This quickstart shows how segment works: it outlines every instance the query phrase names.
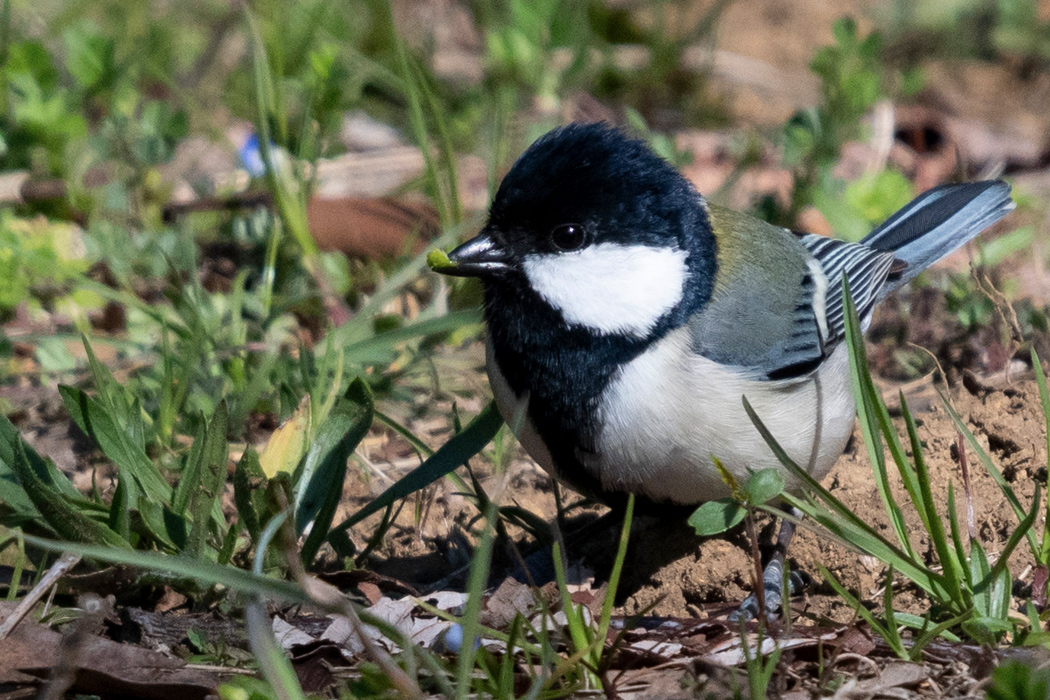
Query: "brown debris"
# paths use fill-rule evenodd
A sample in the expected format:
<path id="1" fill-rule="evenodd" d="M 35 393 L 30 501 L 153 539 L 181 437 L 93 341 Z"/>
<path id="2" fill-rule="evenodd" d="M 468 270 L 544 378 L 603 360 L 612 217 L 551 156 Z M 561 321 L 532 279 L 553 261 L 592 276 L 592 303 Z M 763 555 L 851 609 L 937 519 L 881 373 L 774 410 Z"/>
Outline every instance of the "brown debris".
<path id="1" fill-rule="evenodd" d="M 165 700 L 175 697 L 202 700 L 214 692 L 222 676 L 184 668 L 184 661 L 145 648 L 117 643 L 102 637 L 74 632 L 72 636 L 67 636 L 31 620 L 23 620 L 6 639 L 0 641 L 0 682 L 18 684 L 42 682 L 52 677 L 53 669 L 69 668 L 69 692 L 107 696 Z M 14 607 L 12 603 L 0 602 L 0 615 L 7 616 Z"/>

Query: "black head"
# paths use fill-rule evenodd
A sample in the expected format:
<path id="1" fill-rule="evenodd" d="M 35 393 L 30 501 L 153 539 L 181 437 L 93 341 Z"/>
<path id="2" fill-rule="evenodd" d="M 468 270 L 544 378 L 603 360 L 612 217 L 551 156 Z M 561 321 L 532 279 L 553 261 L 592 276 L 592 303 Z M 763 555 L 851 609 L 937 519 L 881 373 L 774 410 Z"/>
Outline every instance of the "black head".
<path id="1" fill-rule="evenodd" d="M 541 250 L 557 250 L 562 226 L 575 224 L 585 231 L 587 243 L 610 242 L 658 246 L 681 245 L 682 225 L 695 214 L 700 197 L 686 180 L 642 141 L 628 137 L 621 130 L 599 124 L 572 124 L 550 132 L 532 145 L 521 157 L 503 180 L 491 208 L 489 226 L 499 232 L 509 245 Z"/>
<path id="2" fill-rule="evenodd" d="M 461 267 L 440 270 L 452 274 L 487 277 L 514 272 L 525 255 L 570 252 L 600 243 L 673 247 L 689 251 L 710 231 L 700 203 L 701 198 L 689 182 L 645 144 L 604 123 L 572 124 L 551 131 L 526 150 L 502 181 L 491 207 L 489 220 L 480 237 L 454 252 L 451 259 Z"/>

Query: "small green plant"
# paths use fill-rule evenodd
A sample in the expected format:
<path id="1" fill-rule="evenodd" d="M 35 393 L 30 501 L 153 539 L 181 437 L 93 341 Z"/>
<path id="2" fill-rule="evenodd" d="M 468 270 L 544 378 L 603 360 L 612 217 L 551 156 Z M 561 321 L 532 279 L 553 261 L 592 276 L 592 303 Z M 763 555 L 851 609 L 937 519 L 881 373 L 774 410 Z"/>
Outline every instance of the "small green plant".
<path id="1" fill-rule="evenodd" d="M 1027 664 L 1016 661 L 1006 661 L 992 671 L 990 684 L 986 685 L 986 697 L 990 700 L 1038 700 L 1050 696 L 1050 669 L 1045 667 L 1035 668 Z"/>
<path id="2" fill-rule="evenodd" d="M 882 220 L 911 199 L 910 185 L 900 173 L 881 169 L 867 174 L 847 185 L 832 174 L 844 143 L 862 136 L 862 118 L 879 100 L 886 99 L 894 89 L 907 93 L 915 91 L 922 82 L 918 72 L 892 74 L 886 70 L 881 60 L 881 38 L 876 32 L 862 38 L 853 19 L 840 19 L 835 24 L 833 30 L 836 43 L 818 51 L 811 64 L 811 69 L 820 79 L 822 100 L 820 106 L 795 113 L 783 130 L 784 162 L 792 168 L 794 183 L 790 208 L 776 217 L 785 225 L 793 226 L 804 206 L 816 205 L 838 235 L 850 240 L 857 240 L 870 231 L 872 224 Z"/>
<path id="3" fill-rule="evenodd" d="M 781 646 L 774 644 L 769 653 L 762 653 L 767 631 L 764 621 L 759 620 L 754 639 L 754 647 L 752 647 L 745 625 L 741 623 L 740 633 L 749 693 L 747 698 L 764 698 L 769 697 L 769 690 L 773 679 L 773 675 L 778 666 L 782 653 Z"/>
<path id="4" fill-rule="evenodd" d="M 916 62 L 924 58 L 976 60 L 1004 64 L 1023 79 L 1031 79 L 1047 66 L 1050 56 L 1050 25 L 1037 0 L 996 0 L 989 2 L 978 0 L 958 0 L 948 3 L 937 0 L 897 1 L 888 5 L 883 24 L 891 42 L 893 54 L 901 60 Z"/>
<path id="5" fill-rule="evenodd" d="M 553 559 L 563 612 L 566 617 L 573 656 L 579 657 L 587 672 L 588 687 L 605 689 L 606 685 L 605 676 L 610 656 L 606 654 L 606 643 L 611 621 L 611 615 L 625 560 L 634 507 L 634 494 L 628 496 L 616 555 L 603 602 L 600 616 L 595 625 L 586 606 L 573 604 L 568 587 L 561 547 L 558 543 L 554 544 Z"/>
<path id="6" fill-rule="evenodd" d="M 24 40 L 11 42 L 5 46 L 0 67 L 0 139 L 0 161 L 6 169 L 30 169 L 41 175 L 61 175 L 68 169 L 67 149 L 87 136 L 87 123 L 76 107 L 76 99 L 70 88 L 63 84 L 55 61 L 42 43 L 37 41 Z"/>
<path id="7" fill-rule="evenodd" d="M 1 497 L 4 503 L 4 520 L 75 542 L 104 543 L 121 548 L 155 549 L 229 564 L 236 552 L 251 543 L 258 544 L 260 523 L 266 522 L 279 507 L 274 489 L 286 488 L 294 504 L 299 533 L 312 528 L 302 548 L 303 560 L 311 564 L 328 532 L 341 490 L 330 485 L 342 483 L 349 455 L 372 423 L 372 396 L 361 381 L 352 383 L 347 395 L 330 397 L 315 413 L 317 423 L 302 448 L 278 475 L 264 475 L 253 450 L 249 448 L 236 467 L 234 483 L 240 522 L 227 523 L 219 504 L 226 481 L 229 425 L 226 401 L 219 402 L 209 422 L 201 420 L 191 448 L 181 459 L 179 481 L 171 488 L 163 470 L 147 453 L 148 426 L 140 402 L 113 378 L 84 341 L 98 393 L 94 397 L 80 388 L 65 386 L 59 390 L 73 420 L 117 468 L 117 485 L 111 503 L 76 493 L 68 479 L 23 442 L 6 418 L 0 420 Z M 238 538 L 242 529 L 249 535 L 247 543 Z"/>
<path id="8" fill-rule="evenodd" d="M 565 2 L 561 0 L 511 0 L 508 4 L 487 0 L 474 0 L 475 15 L 484 30 L 486 79 L 499 90 L 514 89 L 517 94 L 529 97 L 541 114 L 549 116 L 558 114 L 566 86 L 576 82 L 588 67 L 586 4 Z M 558 46 L 567 48 L 570 54 L 567 61 L 558 62 L 552 49 Z"/>
<path id="9" fill-rule="evenodd" d="M 102 297 L 79 284 L 92 263 L 79 230 L 73 224 L 50 221 L 41 216 L 30 219 L 20 218 L 9 210 L 0 212 L 0 318 L 8 318 L 21 303 L 32 316 L 44 311 L 59 310 L 83 321 L 87 312 L 96 310 L 102 306 Z"/>
<path id="10" fill-rule="evenodd" d="M 661 129 L 684 126 L 720 126 L 726 123 L 726 114 L 722 105 L 707 88 L 709 75 L 691 65 L 688 53 L 696 50 L 713 51 L 716 47 L 718 24 L 731 2 L 721 0 L 706 4 L 703 11 L 696 11 L 697 7 L 664 0 L 656 0 L 641 6 L 615 6 L 608 3 L 590 3 L 588 15 L 594 37 L 593 43 L 604 52 L 600 73 L 594 81 L 598 95 L 630 106 Z M 625 44 L 644 47 L 646 55 L 643 63 L 627 66 L 617 60 L 616 53 Z"/>
<path id="11" fill-rule="evenodd" d="M 1030 509 L 1026 512 L 988 457 L 980 451 L 981 460 L 1013 506 L 1020 520 L 993 565 L 974 530 L 960 526 L 953 485 L 949 485 L 946 513 L 942 517 L 932 493 L 915 422 L 902 395 L 901 406 L 910 452 L 908 456 L 868 368 L 859 321 L 844 281 L 851 374 L 861 428 L 875 474 L 878 491 L 892 527 L 893 540 L 885 536 L 846 507 L 786 455 L 745 400 L 746 411 L 785 467 L 807 487 L 803 496 L 784 493 L 781 498 L 819 525 L 822 532 L 851 548 L 877 558 L 891 568 L 886 581 L 886 623 L 877 622 L 838 582 L 831 583 L 856 608 L 903 658 L 914 658 L 933 637 L 955 630 L 981 644 L 994 646 L 1009 634 L 1017 639 L 1026 631 L 1011 615 L 1010 556 L 1026 537 L 1035 551 L 1037 547 L 1032 528 L 1041 507 L 1038 486 Z M 883 444 L 889 451 L 910 501 L 931 544 L 932 563 L 915 549 L 902 509 L 891 488 Z M 924 619 L 892 611 L 892 591 L 894 571 L 918 586 L 930 599 L 933 607 Z M 919 630 L 909 646 L 897 633 L 898 624 Z M 973 445 L 977 442 L 949 405 L 954 420 Z M 821 570 L 826 580 L 835 581 L 829 572 Z M 947 531 L 941 518 L 947 517 Z M 964 484 L 970 480 L 964 472 Z"/>
<path id="12" fill-rule="evenodd" d="M 220 638 L 213 640 L 206 635 L 191 628 L 186 631 L 187 645 L 192 653 L 185 659 L 188 663 L 230 667 L 251 667 L 254 660 L 251 655 L 243 650 L 229 644 L 227 640 Z"/>
<path id="13" fill-rule="evenodd" d="M 740 484 L 716 459 L 715 464 L 723 480 L 731 489 L 731 496 L 706 502 L 699 507 L 688 519 L 688 524 L 692 526 L 700 536 L 714 536 L 733 528 L 745 521 L 756 508 L 769 502 L 781 494 L 785 485 L 783 477 L 777 469 L 773 468 L 751 473 L 744 484 Z"/>
<path id="14" fill-rule="evenodd" d="M 1022 68 L 1033 73 L 1037 68 L 1045 66 L 1050 62 L 1050 24 L 1040 12 L 1039 4 L 1033 0 L 998 0 L 997 4 L 996 22 L 990 37 L 998 51 L 1005 55 L 1018 58 L 1022 63 Z"/>

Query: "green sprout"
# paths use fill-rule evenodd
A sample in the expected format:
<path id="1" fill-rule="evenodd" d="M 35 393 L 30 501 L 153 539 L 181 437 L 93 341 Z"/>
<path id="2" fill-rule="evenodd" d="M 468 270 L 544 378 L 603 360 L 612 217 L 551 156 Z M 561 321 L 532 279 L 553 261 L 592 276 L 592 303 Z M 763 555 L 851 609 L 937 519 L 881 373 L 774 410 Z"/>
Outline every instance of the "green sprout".
<path id="1" fill-rule="evenodd" d="M 441 271 L 447 269 L 456 267 L 456 264 L 450 259 L 445 251 L 441 249 L 435 249 L 428 253 L 426 260 L 429 267 L 435 271 Z"/>

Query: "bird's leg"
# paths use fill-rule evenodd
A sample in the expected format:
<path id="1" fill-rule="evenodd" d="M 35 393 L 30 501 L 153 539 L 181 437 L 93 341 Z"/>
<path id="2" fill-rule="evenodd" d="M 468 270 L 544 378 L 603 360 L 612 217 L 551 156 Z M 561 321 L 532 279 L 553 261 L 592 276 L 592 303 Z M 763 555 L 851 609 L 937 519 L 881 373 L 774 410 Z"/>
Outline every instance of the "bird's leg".
<path id="1" fill-rule="evenodd" d="M 796 524 L 789 520 L 783 520 L 780 528 L 772 557 L 764 569 L 761 585 L 763 589 L 765 612 L 768 620 L 774 619 L 782 604 L 782 591 L 784 583 L 784 564 L 788 547 L 796 529 Z M 758 617 L 759 611 L 758 598 L 753 593 L 743 601 L 737 610 L 730 614 L 729 619 L 733 621 L 749 621 Z M 804 588 L 805 582 L 801 574 L 793 570 L 789 572 L 788 589 L 788 596 L 794 595 Z M 789 511 L 793 516 L 802 517 L 802 513 L 792 507 Z"/>

